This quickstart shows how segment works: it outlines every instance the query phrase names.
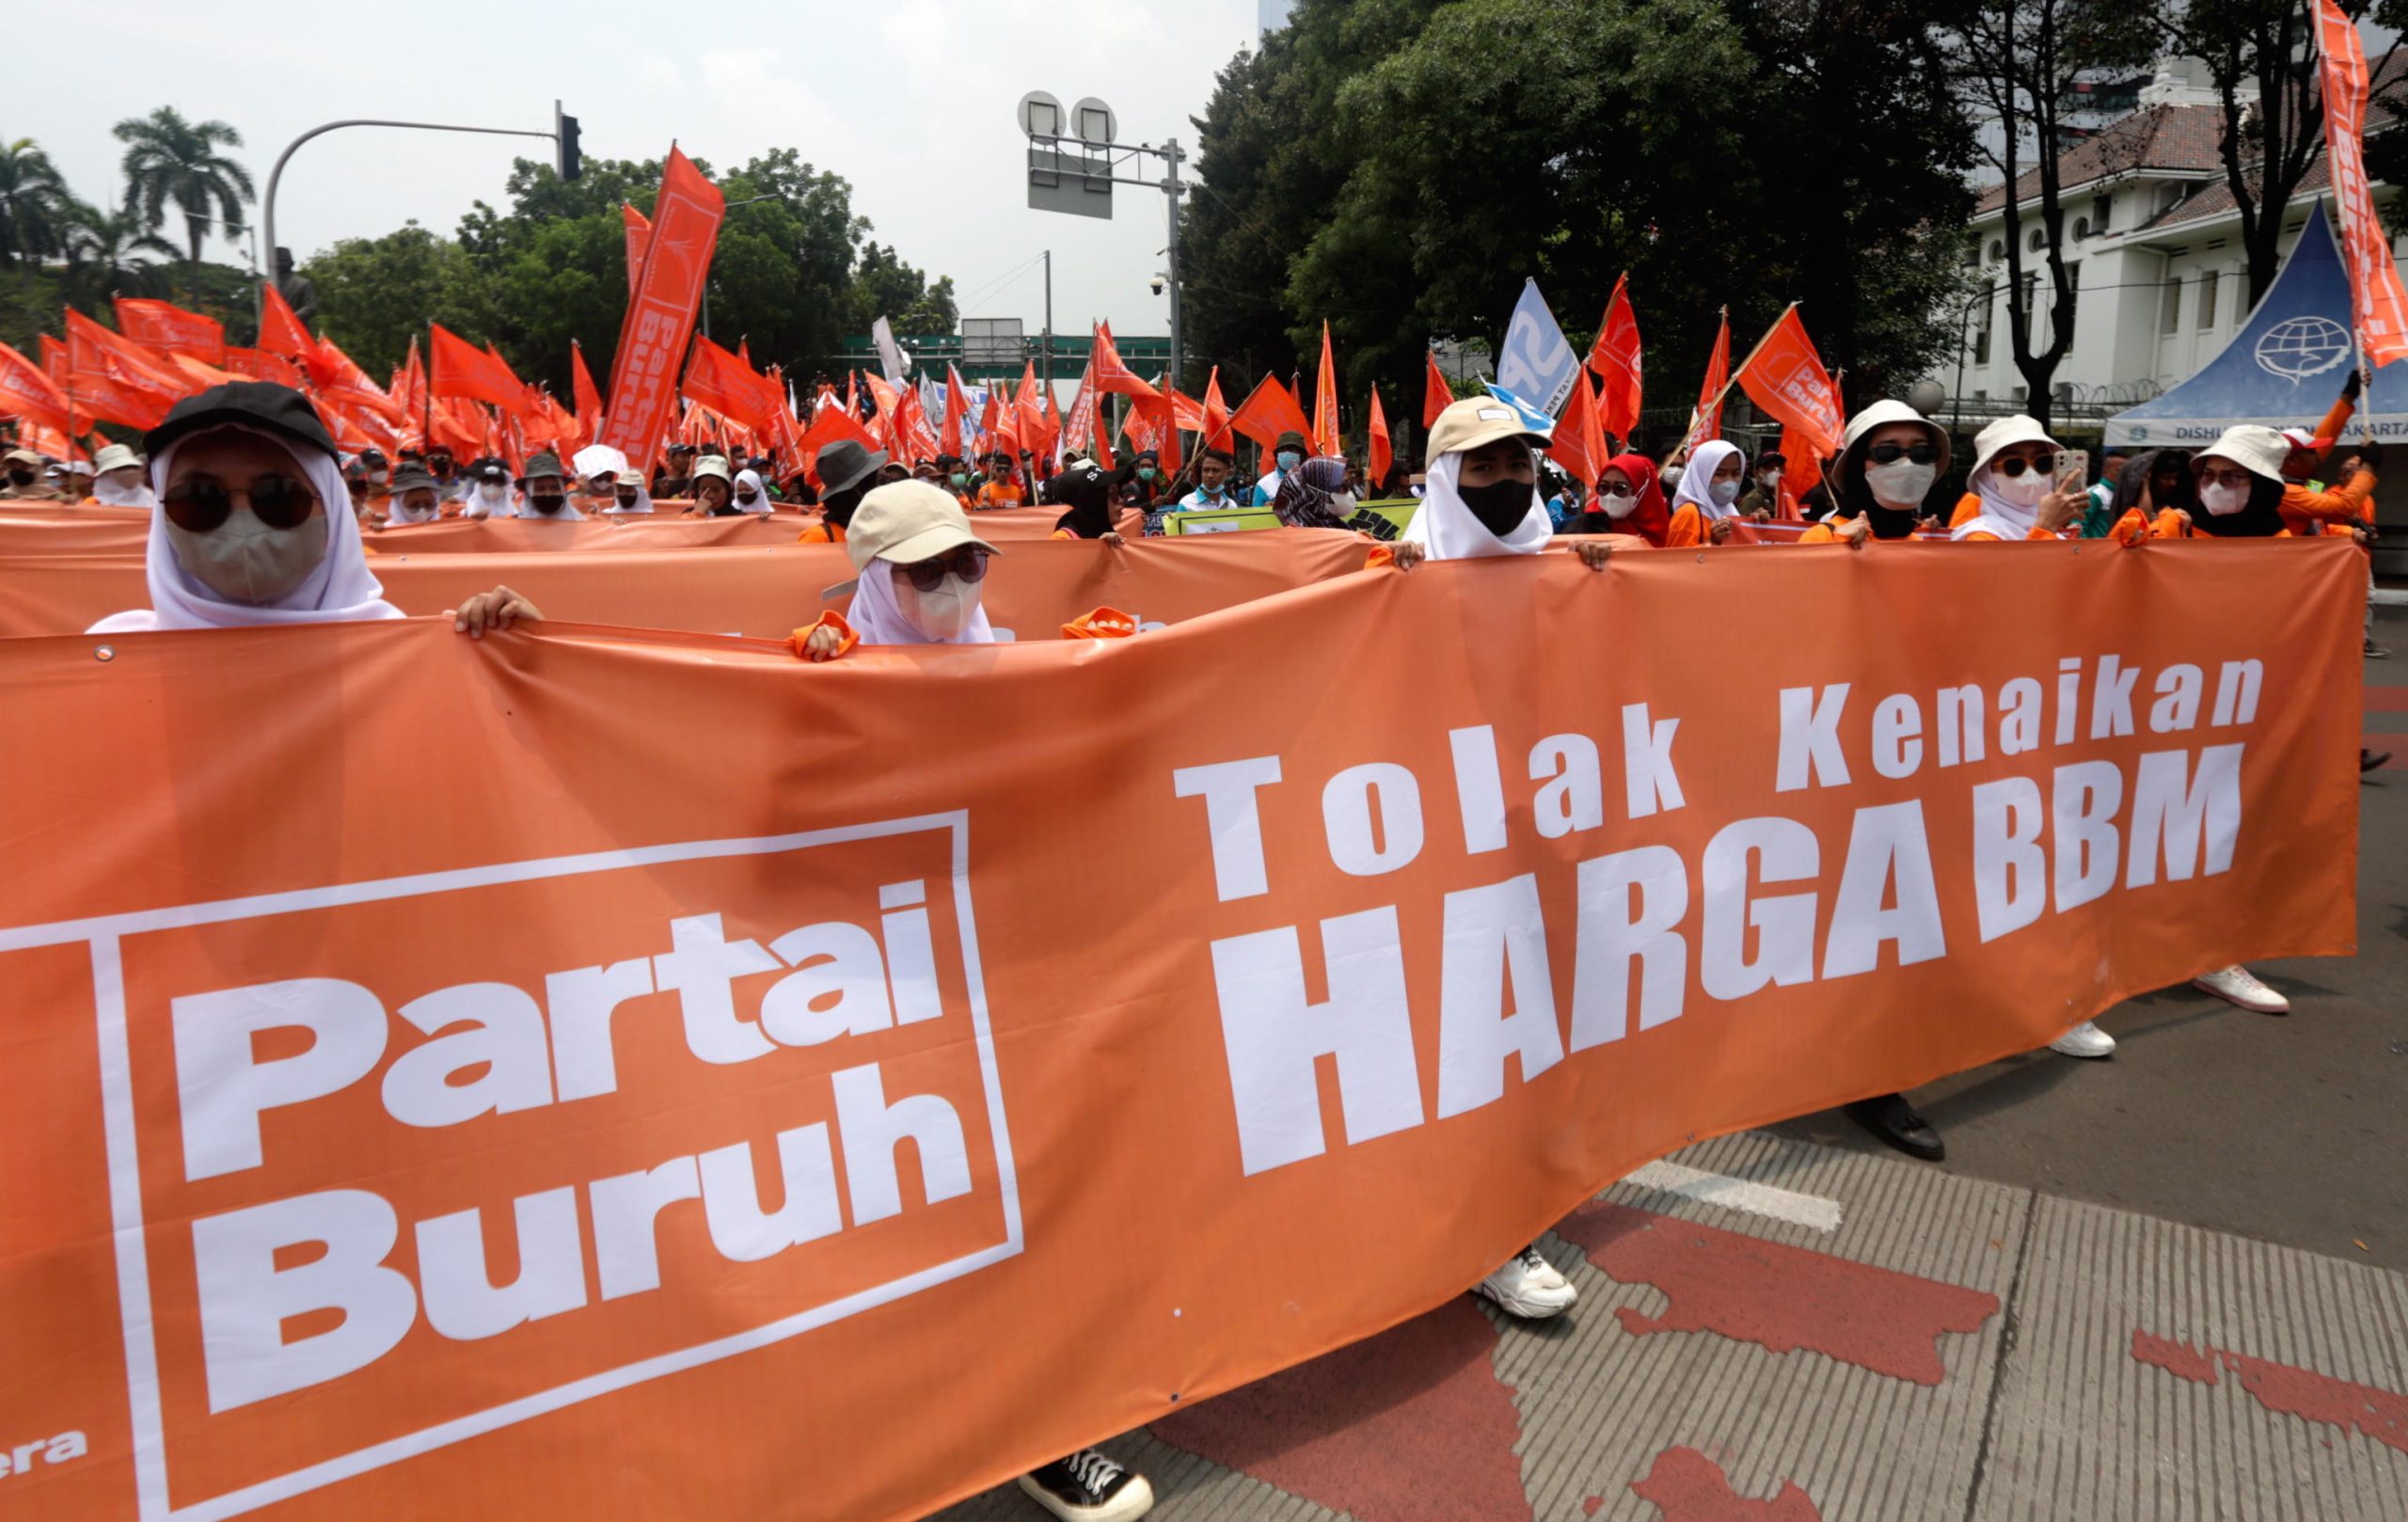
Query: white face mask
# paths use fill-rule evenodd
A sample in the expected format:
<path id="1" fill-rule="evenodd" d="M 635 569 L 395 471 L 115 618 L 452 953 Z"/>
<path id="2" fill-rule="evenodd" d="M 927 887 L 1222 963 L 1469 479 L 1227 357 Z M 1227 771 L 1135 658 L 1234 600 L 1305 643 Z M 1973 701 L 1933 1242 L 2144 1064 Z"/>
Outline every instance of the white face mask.
<path id="1" fill-rule="evenodd" d="M 2202 506 L 2210 514 L 2219 516 L 2228 515 L 2240 511 L 2247 505 L 2250 494 L 2249 487 L 2218 484 L 2202 486 L 2198 492 Z"/>
<path id="2" fill-rule="evenodd" d="M 1735 481 L 1715 481 L 1709 484 L 1709 494 L 1717 506 L 1730 506 L 1737 498 L 1740 491 L 1739 484 Z"/>
<path id="3" fill-rule="evenodd" d="M 2027 468 L 2020 476 L 2007 476 L 1994 468 L 1989 471 L 1991 488 L 2004 500 L 2025 508 L 2036 508 L 2052 491 L 2052 482 L 2045 473 L 2037 469 Z"/>
<path id="4" fill-rule="evenodd" d="M 963 632 L 979 608 L 982 583 L 966 581 L 957 575 L 948 573 L 936 590 L 919 593 L 906 577 L 895 575 L 891 579 L 898 610 L 919 631 L 934 640 L 949 640 Z"/>
<path id="5" fill-rule="evenodd" d="M 1919 507 L 1937 476 L 1937 464 L 1920 464 L 1902 458 L 1889 464 L 1871 466 L 1865 470 L 1865 479 L 1876 499 L 1884 506 L 1898 510 Z"/>
<path id="6" fill-rule="evenodd" d="M 1777 484 L 1780 478 L 1778 471 L 1766 470 L 1759 472 L 1756 478 L 1758 484 L 1767 490 L 1772 489 Z"/>
<path id="7" fill-rule="evenodd" d="M 1635 494 L 1627 490 L 1604 492 L 1598 499 L 1608 516 L 1618 520 L 1629 515 L 1635 509 L 1637 499 Z"/>
<path id="8" fill-rule="evenodd" d="M 322 515 L 316 515 L 289 531 L 268 528 L 246 504 L 236 507 L 225 522 L 207 533 L 187 531 L 169 521 L 165 525 L 180 564 L 204 586 L 230 602 L 255 606 L 268 604 L 293 591 L 325 559 L 329 529 Z"/>
<path id="9" fill-rule="evenodd" d="M 476 489 L 480 498 L 489 502 L 501 500 L 504 490 L 503 484 L 497 483 L 486 483 L 481 482 Z"/>

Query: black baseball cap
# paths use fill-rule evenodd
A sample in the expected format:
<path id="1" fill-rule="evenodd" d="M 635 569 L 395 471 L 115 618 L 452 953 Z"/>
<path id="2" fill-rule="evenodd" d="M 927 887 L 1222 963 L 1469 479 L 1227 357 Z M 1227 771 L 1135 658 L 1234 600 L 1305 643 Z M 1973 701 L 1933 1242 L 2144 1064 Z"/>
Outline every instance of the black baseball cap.
<path id="1" fill-rule="evenodd" d="M 310 402 L 297 390 L 271 382 L 245 380 L 221 384 L 174 403 L 163 421 L 144 436 L 144 454 L 155 460 L 166 448 L 184 436 L 226 425 L 241 425 L 269 433 L 298 446 L 338 457 L 337 448 Z"/>

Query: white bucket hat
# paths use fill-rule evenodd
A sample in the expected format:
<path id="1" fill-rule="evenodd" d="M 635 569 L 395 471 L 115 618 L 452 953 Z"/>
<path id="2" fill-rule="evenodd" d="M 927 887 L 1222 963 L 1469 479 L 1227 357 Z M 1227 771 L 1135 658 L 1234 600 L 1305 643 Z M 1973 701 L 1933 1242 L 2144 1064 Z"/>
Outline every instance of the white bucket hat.
<path id="1" fill-rule="evenodd" d="M 1888 423 L 1912 423 L 1924 429 L 1937 448 L 1936 469 L 1943 475 L 1949 469 L 1952 453 L 1952 443 L 1947 432 L 1906 403 L 1893 399 L 1884 399 L 1869 404 L 1849 420 L 1843 440 L 1842 459 L 1876 429 Z"/>
<path id="2" fill-rule="evenodd" d="M 98 472 L 104 473 L 112 469 L 139 466 L 141 462 L 133 450 L 125 445 L 113 443 L 103 447 L 94 457 L 93 466 Z"/>
<path id="3" fill-rule="evenodd" d="M 2041 443 L 2057 452 L 2063 452 L 2065 447 L 2051 436 L 2036 420 L 2027 415 L 2014 415 L 1992 421 L 1976 436 L 1974 459 L 1969 474 L 1979 472 L 2000 452 L 2011 446 L 2027 443 Z"/>
<path id="4" fill-rule="evenodd" d="M 2263 425 L 2239 425 L 2226 429 L 2210 448 L 2200 452 L 2196 459 L 2202 461 L 2211 456 L 2227 459 L 2257 475 L 2278 482 L 2282 480 L 2281 468 L 2292 446 L 2280 432 Z"/>

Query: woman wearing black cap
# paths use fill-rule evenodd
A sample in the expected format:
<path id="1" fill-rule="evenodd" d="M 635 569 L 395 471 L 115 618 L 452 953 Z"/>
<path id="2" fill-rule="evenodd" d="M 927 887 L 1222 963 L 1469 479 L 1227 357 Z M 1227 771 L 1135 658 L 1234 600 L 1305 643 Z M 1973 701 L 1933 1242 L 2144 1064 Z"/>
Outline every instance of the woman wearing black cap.
<path id="1" fill-rule="evenodd" d="M 299 392 L 270 383 L 234 381 L 181 400 L 145 440 L 150 482 L 161 505 L 151 516 L 145 565 L 152 606 L 110 615 L 89 630 L 101 633 L 381 620 L 405 616 L 388 602 L 367 564 L 336 451 L 314 409 Z M 472 635 L 540 616 L 535 607 L 504 586 L 467 599 L 454 614 L 455 630 Z"/>

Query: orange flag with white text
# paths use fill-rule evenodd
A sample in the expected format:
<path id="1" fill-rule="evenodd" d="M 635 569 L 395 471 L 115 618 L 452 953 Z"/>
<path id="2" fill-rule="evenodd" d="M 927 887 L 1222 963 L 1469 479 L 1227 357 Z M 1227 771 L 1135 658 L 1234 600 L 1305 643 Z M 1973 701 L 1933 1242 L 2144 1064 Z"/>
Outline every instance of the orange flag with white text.
<path id="1" fill-rule="evenodd" d="M 1844 429 L 1844 412 L 1838 390 L 1805 330 L 1796 303 L 1792 302 L 1740 367 L 1735 380 L 1758 408 L 1783 424 L 1784 453 L 1802 446 L 1823 458 L 1839 453 Z"/>
<path id="2" fill-rule="evenodd" d="M 650 236 L 652 224 L 642 213 L 629 204 L 623 203 L 622 210 L 626 246 L 626 261 L 630 298 L 635 295 L 641 285 L 644 250 Z"/>
<path id="3" fill-rule="evenodd" d="M 1339 428 L 1336 373 L 1329 324 L 1324 320 L 1323 326 L 1321 359 L 1316 380 L 1311 438 L 1315 452 L 1326 456 L 1343 455 L 1343 449 Z"/>

